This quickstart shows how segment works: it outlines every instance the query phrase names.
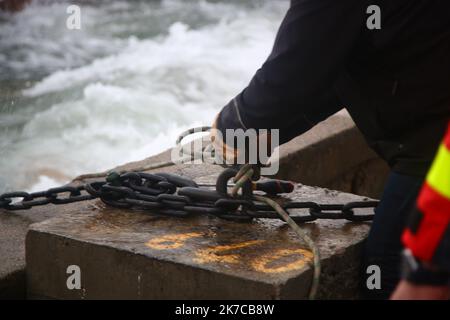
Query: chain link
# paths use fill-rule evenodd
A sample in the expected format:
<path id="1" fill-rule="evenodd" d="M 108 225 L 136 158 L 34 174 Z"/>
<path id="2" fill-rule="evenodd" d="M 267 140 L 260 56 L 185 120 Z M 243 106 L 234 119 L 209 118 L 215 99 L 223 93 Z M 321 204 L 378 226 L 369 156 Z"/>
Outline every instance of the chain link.
<path id="1" fill-rule="evenodd" d="M 52 204 L 58 205 L 91 200 L 98 198 L 108 205 L 120 208 L 138 208 L 169 216 L 183 217 L 196 214 L 212 215 L 220 218 L 241 221 L 246 221 L 256 218 L 279 219 L 279 215 L 269 206 L 254 199 L 249 191 L 251 187 L 247 186 L 243 195 L 232 197 L 226 192 L 228 180 L 233 176 L 231 169 L 226 169 L 219 177 L 215 190 L 210 188 L 200 187 L 191 179 L 178 175 L 166 173 L 151 174 L 140 172 L 131 172 L 120 174 L 113 172 L 108 175 L 105 181 L 99 181 L 88 183 L 78 187 L 68 185 L 39 192 L 30 193 L 24 192 L 13 192 L 0 195 L 0 208 L 8 210 L 25 210 L 37 206 Z M 357 214 L 354 210 L 372 208 L 378 206 L 378 201 L 360 201 L 343 204 L 321 204 L 314 202 L 306 202 L 290 201 L 280 206 L 287 211 L 292 219 L 297 223 L 311 222 L 320 219 L 343 219 L 356 222 L 373 220 L 373 214 Z M 258 182 L 259 186 L 264 190 L 264 183 L 273 184 L 273 180 L 266 182 Z M 301 214 L 295 213 L 301 210 Z"/>
<path id="2" fill-rule="evenodd" d="M 61 186 L 63 187 L 54 188 L 44 191 L 31 193 L 23 192 L 13 192 L 0 195 L 0 208 L 13 211 L 14 210 L 22 210 L 31 209 L 32 207 L 50 204 L 66 204 L 83 201 L 91 200 L 97 198 L 86 191 L 85 186 L 76 187 L 68 186 Z M 15 199 L 22 199 L 20 200 L 12 201 Z"/>

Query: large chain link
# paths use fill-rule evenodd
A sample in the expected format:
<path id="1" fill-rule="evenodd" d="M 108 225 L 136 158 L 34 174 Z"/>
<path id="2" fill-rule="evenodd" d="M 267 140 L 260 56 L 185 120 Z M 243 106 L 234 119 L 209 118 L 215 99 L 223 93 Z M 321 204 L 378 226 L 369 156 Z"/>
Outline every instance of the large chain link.
<path id="1" fill-rule="evenodd" d="M 39 192 L 30 193 L 24 192 L 13 192 L 0 195 L 0 208 L 8 210 L 23 210 L 38 206 L 50 204 L 65 204 L 90 200 L 98 198 L 108 205 L 121 208 L 135 208 L 149 210 L 157 214 L 181 217 L 198 214 L 211 215 L 225 219 L 247 221 L 256 218 L 279 219 L 279 215 L 268 205 L 254 199 L 251 186 L 244 187 L 243 194 L 233 197 L 224 192 L 227 188 L 228 178 L 236 174 L 234 169 L 226 169 L 218 178 L 216 188 L 199 187 L 196 182 L 186 177 L 167 173 L 161 173 L 153 174 L 141 172 L 131 172 L 120 174 L 113 172 L 109 174 L 106 180 L 93 182 L 76 187 L 68 185 Z M 356 214 L 355 209 L 372 208 L 377 206 L 378 201 L 360 201 L 341 204 L 323 204 L 312 202 L 284 201 L 280 206 L 287 211 L 293 220 L 298 223 L 310 222 L 319 219 L 343 219 L 351 221 L 367 221 L 372 220 L 374 214 Z M 265 182 L 259 182 L 259 188 L 263 189 L 274 180 Z M 304 209 L 301 214 L 295 214 L 300 209 Z M 279 180 L 274 181 L 279 184 Z"/>

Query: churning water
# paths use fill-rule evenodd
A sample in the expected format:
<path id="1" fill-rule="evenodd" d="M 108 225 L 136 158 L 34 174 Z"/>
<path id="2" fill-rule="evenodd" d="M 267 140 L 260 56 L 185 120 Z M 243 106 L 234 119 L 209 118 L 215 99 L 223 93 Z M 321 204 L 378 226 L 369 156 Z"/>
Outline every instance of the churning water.
<path id="1" fill-rule="evenodd" d="M 220 108 L 244 87 L 270 51 L 277 28 L 288 6 L 288 1 L 258 0 L 211 1 L 179 0 L 147 1 L 103 0 L 81 2 L 81 30 L 70 30 L 66 28 L 67 6 L 73 2 L 36 0 L 23 11 L 15 14 L 0 13 L 0 193 L 12 189 L 36 190 L 64 183 L 79 174 L 107 169 L 119 164 L 142 159 L 172 146 L 178 133 L 191 126 L 209 125 Z"/>

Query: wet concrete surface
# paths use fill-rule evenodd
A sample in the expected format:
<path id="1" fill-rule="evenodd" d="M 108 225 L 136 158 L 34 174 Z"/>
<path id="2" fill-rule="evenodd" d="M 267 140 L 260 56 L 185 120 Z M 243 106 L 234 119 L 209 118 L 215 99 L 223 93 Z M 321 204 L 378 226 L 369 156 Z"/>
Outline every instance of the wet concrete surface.
<path id="1" fill-rule="evenodd" d="M 111 208 L 97 200 L 91 201 L 82 208 L 74 207 L 65 210 L 63 215 L 32 225 L 26 239 L 27 279 L 29 298 L 86 299 L 293 299 L 306 298 L 311 282 L 311 264 L 312 254 L 285 223 L 279 220 L 257 219 L 247 223 L 230 221 L 208 216 L 198 216 L 187 218 L 156 216 L 149 212 Z M 318 244 L 322 256 L 323 274 L 318 298 L 357 298 L 359 257 L 364 239 L 371 224 L 342 221 L 322 220 L 302 225 Z M 294 193 L 289 196 L 294 201 L 316 201 L 322 203 L 344 203 L 364 199 L 358 196 L 319 188 L 298 185 Z M 172 171 L 194 177 L 201 183 L 213 183 L 219 170 L 216 166 L 209 169 L 215 174 L 205 176 L 209 171 L 202 166 L 189 166 L 185 168 L 179 167 Z M 78 290 L 68 290 L 66 283 L 68 275 L 65 271 L 69 265 L 78 265 L 81 269 L 82 288 Z"/>

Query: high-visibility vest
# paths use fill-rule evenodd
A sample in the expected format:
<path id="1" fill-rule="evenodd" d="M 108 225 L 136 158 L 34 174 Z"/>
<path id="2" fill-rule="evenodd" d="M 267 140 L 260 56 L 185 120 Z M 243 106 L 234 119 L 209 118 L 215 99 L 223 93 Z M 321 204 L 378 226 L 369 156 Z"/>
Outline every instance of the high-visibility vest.
<path id="1" fill-rule="evenodd" d="M 450 236 L 450 137 L 450 122 L 446 135 L 439 148 L 437 155 L 427 176 L 424 184 L 419 194 L 417 205 L 417 209 L 402 237 L 403 244 L 411 250 L 414 256 L 424 261 L 433 261 L 446 267 L 450 267 L 450 250 L 449 246 Z"/>

